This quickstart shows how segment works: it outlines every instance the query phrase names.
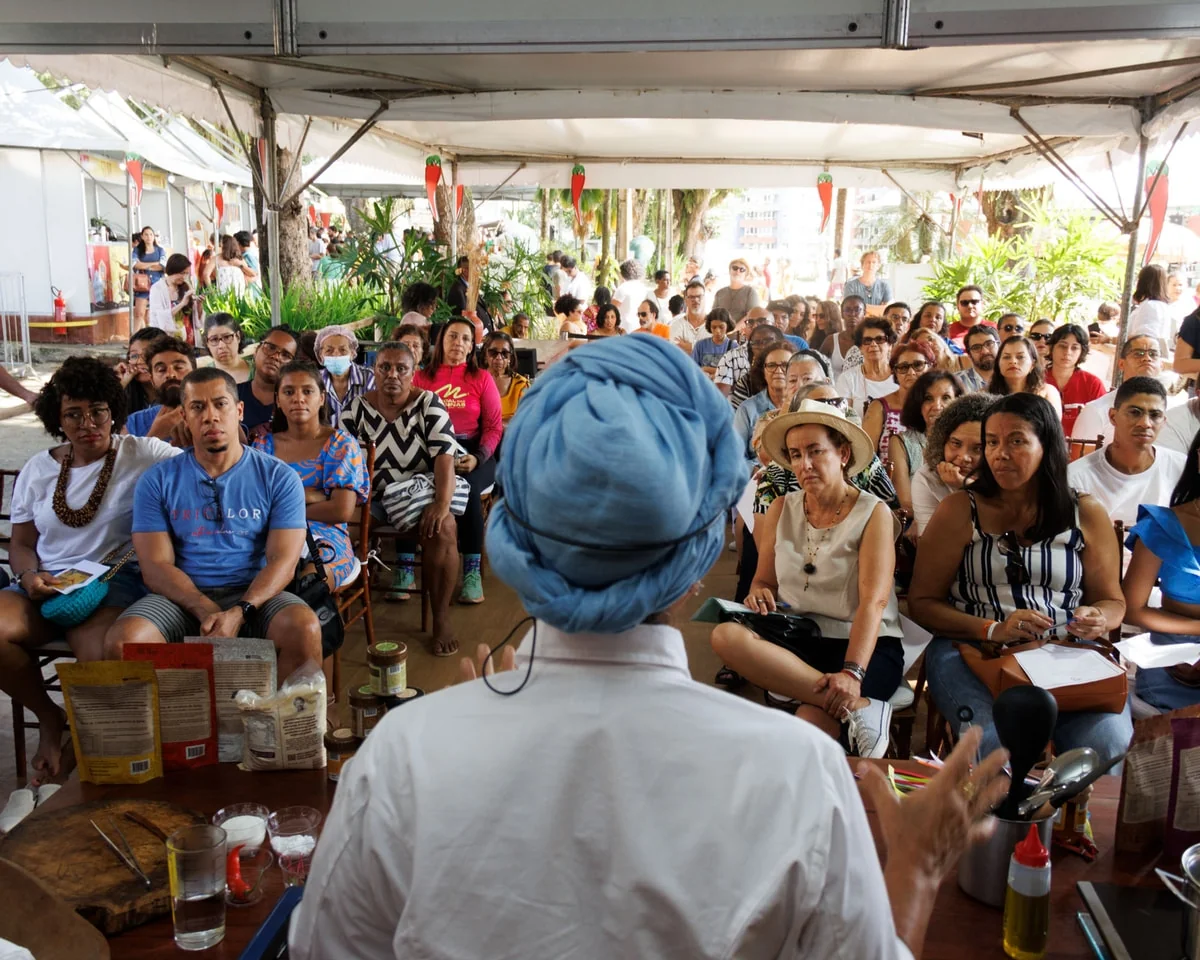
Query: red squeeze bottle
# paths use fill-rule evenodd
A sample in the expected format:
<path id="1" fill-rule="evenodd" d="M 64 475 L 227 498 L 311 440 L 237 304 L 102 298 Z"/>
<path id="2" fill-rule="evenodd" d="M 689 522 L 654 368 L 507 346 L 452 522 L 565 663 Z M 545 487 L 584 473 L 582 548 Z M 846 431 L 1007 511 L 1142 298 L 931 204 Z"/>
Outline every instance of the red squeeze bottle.
<path id="1" fill-rule="evenodd" d="M 1039 838 L 1038 824 L 1031 824 L 1028 834 L 1014 849 L 1009 868 L 1003 922 L 1003 945 L 1006 955 L 1017 960 L 1041 960 L 1046 954 L 1048 943 L 1050 907 L 1051 870 L 1048 851 Z"/>

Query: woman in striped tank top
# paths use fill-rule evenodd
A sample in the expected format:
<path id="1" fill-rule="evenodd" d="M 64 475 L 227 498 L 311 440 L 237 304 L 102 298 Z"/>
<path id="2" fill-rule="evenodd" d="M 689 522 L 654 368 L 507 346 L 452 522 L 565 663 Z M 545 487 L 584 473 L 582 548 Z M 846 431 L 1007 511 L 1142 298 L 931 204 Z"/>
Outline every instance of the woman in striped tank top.
<path id="1" fill-rule="evenodd" d="M 971 707 L 973 722 L 984 727 L 984 752 L 999 746 L 992 720 L 992 693 L 967 667 L 954 643 L 988 639 L 1014 644 L 1047 636 L 1101 638 L 1122 621 L 1125 609 L 1120 583 L 1117 545 L 1110 519 L 1096 499 L 1075 493 L 1067 486 L 1065 441 L 1057 414 L 1048 402 L 1034 394 L 1020 393 L 1001 398 L 989 411 L 982 422 L 984 457 L 971 488 L 948 496 L 937 508 L 921 540 L 909 600 L 911 616 L 936 636 L 925 652 L 928 682 L 934 702 L 945 717 L 957 717 L 962 706 Z M 1107 760 L 1125 751 L 1133 734 L 1128 703 L 1122 713 L 1060 712 L 1052 740 L 1057 751 L 1089 745 Z"/>

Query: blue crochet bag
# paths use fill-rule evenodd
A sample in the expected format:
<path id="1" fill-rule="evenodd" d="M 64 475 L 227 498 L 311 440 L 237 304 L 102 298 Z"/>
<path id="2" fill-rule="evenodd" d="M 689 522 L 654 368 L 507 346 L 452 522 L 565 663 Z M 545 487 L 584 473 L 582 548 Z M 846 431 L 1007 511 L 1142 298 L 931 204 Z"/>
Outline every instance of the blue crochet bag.
<path id="1" fill-rule="evenodd" d="M 136 554 L 132 545 L 125 554 L 103 575 L 68 594 L 62 594 L 49 598 L 41 604 L 40 613 L 43 618 L 59 626 L 68 628 L 77 626 L 87 620 L 101 604 L 107 595 L 109 588 L 109 580 Z M 100 562 L 111 563 L 118 550 L 114 550 Z"/>

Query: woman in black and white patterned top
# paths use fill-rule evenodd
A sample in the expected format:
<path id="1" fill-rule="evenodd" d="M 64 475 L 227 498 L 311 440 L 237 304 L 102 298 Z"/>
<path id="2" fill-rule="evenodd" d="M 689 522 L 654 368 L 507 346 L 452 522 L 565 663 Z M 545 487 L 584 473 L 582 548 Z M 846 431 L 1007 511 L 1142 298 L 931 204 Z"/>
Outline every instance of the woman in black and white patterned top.
<path id="1" fill-rule="evenodd" d="M 454 456 L 458 448 L 451 419 L 440 399 L 433 393 L 414 386 L 412 380 L 417 361 L 408 345 L 389 341 L 376 354 L 374 370 L 376 389 L 357 397 L 342 414 L 341 426 L 364 443 L 375 444 L 372 514 L 386 521 L 379 499 L 388 484 L 422 473 L 434 475 L 435 501 L 425 508 L 420 520 L 409 534 L 410 546 L 401 548 L 389 600 L 407 600 L 415 584 L 415 559 L 410 542 L 419 542 L 423 552 L 423 581 L 431 593 L 434 655 L 449 656 L 459 649 L 448 622 L 448 609 L 459 566 L 456 523 L 449 509 L 455 488 Z"/>

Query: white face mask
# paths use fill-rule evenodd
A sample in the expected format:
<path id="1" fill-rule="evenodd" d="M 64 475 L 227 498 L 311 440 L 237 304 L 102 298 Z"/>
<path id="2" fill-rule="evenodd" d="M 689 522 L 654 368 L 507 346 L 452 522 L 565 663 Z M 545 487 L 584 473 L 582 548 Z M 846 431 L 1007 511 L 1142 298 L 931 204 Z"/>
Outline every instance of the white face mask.
<path id="1" fill-rule="evenodd" d="M 333 356 L 324 358 L 323 363 L 324 368 L 332 375 L 337 376 L 344 376 L 349 372 L 351 361 L 350 357 L 346 356 Z"/>

